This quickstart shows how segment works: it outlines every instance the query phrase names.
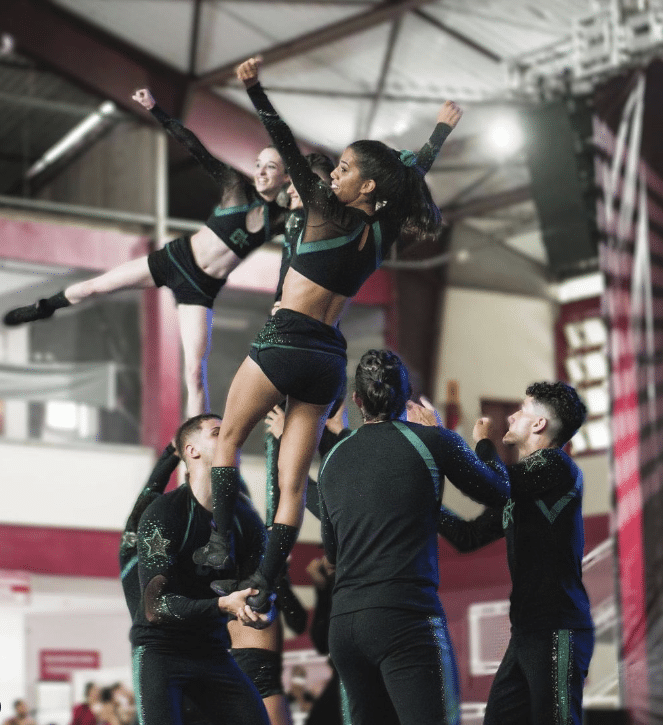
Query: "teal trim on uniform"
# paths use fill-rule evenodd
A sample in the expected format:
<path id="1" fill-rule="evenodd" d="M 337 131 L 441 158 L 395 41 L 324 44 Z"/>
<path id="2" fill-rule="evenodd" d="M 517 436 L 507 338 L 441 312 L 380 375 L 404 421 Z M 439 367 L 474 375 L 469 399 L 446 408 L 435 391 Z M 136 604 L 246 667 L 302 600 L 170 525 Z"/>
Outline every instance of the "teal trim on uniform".
<path id="1" fill-rule="evenodd" d="M 192 286 L 202 295 L 207 298 L 210 296 L 205 292 L 199 286 L 191 277 L 187 272 L 180 264 L 176 259 L 172 253 L 169 244 L 165 248 L 169 258 L 175 267 L 176 267 L 189 283 Z"/>
<path id="2" fill-rule="evenodd" d="M 582 484 L 579 476 L 573 489 L 564 495 L 549 509 L 541 499 L 537 499 L 535 502 L 544 515 L 548 520 L 550 524 L 553 524 L 556 519 L 569 502 L 582 494 Z"/>
<path id="3" fill-rule="evenodd" d="M 355 240 L 366 227 L 366 223 L 362 222 L 355 230 L 348 235 L 331 239 L 316 241 L 312 241 L 304 243 L 301 241 L 302 236 L 298 239 L 297 246 L 297 255 L 319 252 L 344 246 Z"/>
<path id="4" fill-rule="evenodd" d="M 340 699 L 341 705 L 341 709 L 342 725 L 352 725 L 351 715 L 350 708 L 349 700 L 346 689 L 341 680 L 339 678 Z"/>
<path id="5" fill-rule="evenodd" d="M 269 431 L 266 435 L 266 511 L 265 524 L 268 528 L 273 525 L 279 497 L 278 478 L 274 473 L 276 463 L 278 456 L 278 442 Z"/>
<path id="6" fill-rule="evenodd" d="M 557 698 L 557 709 L 559 717 L 558 719 L 559 725 L 567 725 L 570 721 L 570 704 L 569 677 L 571 657 L 571 640 L 570 631 L 566 629 L 564 630 L 559 630 L 553 635 L 556 639 L 557 658 L 555 675 Z"/>
<path id="7" fill-rule="evenodd" d="M 134 568 L 138 561 L 138 556 L 136 555 L 130 559 L 122 570 L 120 576 L 120 580 L 124 580 L 131 570 Z"/>
<path id="8" fill-rule="evenodd" d="M 400 421 L 392 421 L 394 425 L 406 438 L 414 447 L 422 458 L 428 469 L 433 480 L 436 496 L 439 496 L 440 488 L 440 475 L 439 470 L 432 454 L 428 448 L 418 436 L 408 427 Z"/>
<path id="9" fill-rule="evenodd" d="M 358 429 L 355 429 L 347 436 L 343 439 L 337 442 L 330 450 L 326 456 L 321 467 L 319 471 L 318 481 L 320 481 L 324 470 L 328 461 L 331 457 L 334 452 L 339 446 L 347 441 L 351 438 L 357 433 Z"/>
<path id="10" fill-rule="evenodd" d="M 236 213 L 249 211 L 255 205 L 255 201 L 252 205 L 247 204 L 238 206 L 222 208 L 217 206 L 214 210 L 213 215 L 217 217 L 221 216 L 225 216 Z"/>
<path id="11" fill-rule="evenodd" d="M 376 256 L 376 268 L 381 266 L 383 260 L 382 239 L 381 227 L 379 222 L 374 222 L 372 225 L 374 240 Z"/>
<path id="12" fill-rule="evenodd" d="M 134 693 L 136 713 L 139 725 L 146 725 L 143 707 L 142 692 L 140 685 L 143 665 L 143 657 L 145 649 L 144 645 L 135 648 L 132 653 L 132 680 Z"/>
<path id="13" fill-rule="evenodd" d="M 440 659 L 440 670 L 442 674 L 443 697 L 446 716 L 445 725 L 460 725 L 460 710 L 459 687 L 457 672 L 454 666 L 454 655 L 449 637 L 442 634 L 446 631 L 442 618 L 438 616 L 429 617 L 429 622 L 433 630 L 433 635 L 437 643 Z"/>

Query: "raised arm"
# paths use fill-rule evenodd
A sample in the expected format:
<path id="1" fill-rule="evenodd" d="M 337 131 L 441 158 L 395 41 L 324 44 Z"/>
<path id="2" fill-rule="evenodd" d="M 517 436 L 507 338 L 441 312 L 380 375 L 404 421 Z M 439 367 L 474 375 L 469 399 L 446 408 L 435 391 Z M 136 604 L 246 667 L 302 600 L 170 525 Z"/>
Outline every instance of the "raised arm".
<path id="1" fill-rule="evenodd" d="M 438 533 L 450 542 L 459 552 L 469 552 L 474 551 L 504 536 L 504 532 L 502 524 L 502 507 L 488 507 L 478 518 L 468 521 L 463 519 L 446 507 L 441 506 L 438 518 Z"/>
<path id="2" fill-rule="evenodd" d="M 446 101 L 443 105 L 438 113 L 437 120 L 437 124 L 429 139 L 420 150 L 416 157 L 416 164 L 426 173 L 430 170 L 443 144 L 447 137 L 455 127 L 460 119 L 463 113 L 460 107 L 454 101 Z"/>
<path id="3" fill-rule="evenodd" d="M 260 84 L 258 76 L 260 63 L 259 59 L 251 58 L 237 67 L 237 76 L 244 84 L 261 121 L 267 130 L 274 145 L 283 159 L 290 178 L 305 205 L 310 202 L 315 192 L 324 186 L 316 173 L 312 171 L 306 159 L 298 148 L 295 138 L 287 124 L 280 117 L 272 105 Z"/>
<path id="4" fill-rule="evenodd" d="M 147 109 L 172 137 L 185 146 L 193 157 L 221 188 L 225 189 L 241 183 L 244 179 L 241 174 L 212 155 L 193 132 L 185 127 L 180 121 L 171 117 L 162 109 L 158 105 L 148 89 L 138 89 L 131 98 Z"/>
<path id="5" fill-rule="evenodd" d="M 507 470 L 500 458 L 493 443 L 487 438 L 480 440 L 477 446 L 477 455 L 473 452 L 459 434 L 443 428 L 438 428 L 444 464 L 443 472 L 455 486 L 472 499 L 489 506 L 502 506 L 510 496 L 510 485 Z"/>
<path id="6" fill-rule="evenodd" d="M 156 463 L 137 499 L 125 525 L 124 534 L 122 544 L 123 548 L 126 544 L 135 545 L 135 536 L 140 518 L 147 507 L 157 496 L 163 493 L 172 475 L 180 461 L 172 442 L 169 442 Z M 125 541 L 133 538 L 133 541 Z"/>
<path id="7" fill-rule="evenodd" d="M 265 442 L 266 446 L 266 524 L 267 528 L 272 527 L 280 496 L 280 491 L 278 481 L 278 460 L 280 448 L 280 439 L 284 429 L 285 413 L 278 404 L 267 414 L 265 422 L 266 426 Z M 318 520 L 320 518 L 317 482 L 308 475 L 307 480 L 306 507 Z M 321 455 L 325 454 L 321 450 Z"/>
<path id="8" fill-rule="evenodd" d="M 322 494 L 318 488 L 319 493 L 321 532 L 321 536 L 327 560 L 331 565 L 336 565 L 337 544 L 332 525 L 324 501 Z M 321 473 L 321 481 L 324 473 Z"/>

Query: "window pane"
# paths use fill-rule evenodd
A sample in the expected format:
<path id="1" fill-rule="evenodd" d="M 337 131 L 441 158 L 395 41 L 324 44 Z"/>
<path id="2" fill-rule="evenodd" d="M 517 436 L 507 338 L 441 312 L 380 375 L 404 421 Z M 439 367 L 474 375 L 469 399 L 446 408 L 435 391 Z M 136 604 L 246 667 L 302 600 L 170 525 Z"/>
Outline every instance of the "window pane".
<path id="1" fill-rule="evenodd" d="M 583 394 L 588 410 L 591 415 L 606 415 L 609 411 L 609 393 L 606 385 L 598 385 L 584 389 Z"/>
<path id="2" fill-rule="evenodd" d="M 576 323 L 572 323 L 564 325 L 564 333 L 566 337 L 568 345 L 572 349 L 576 349 L 582 347 L 583 343 L 581 335 L 580 336 L 579 325 Z"/>
<path id="3" fill-rule="evenodd" d="M 573 453 L 581 453 L 588 448 L 588 444 L 585 432 L 581 429 L 571 440 Z"/>
<path id="4" fill-rule="evenodd" d="M 46 426 L 58 430 L 74 430 L 77 425 L 77 406 L 75 402 L 61 401 L 49 401 L 46 405 Z"/>
<path id="5" fill-rule="evenodd" d="M 607 422 L 605 419 L 600 421 L 594 421 L 590 422 L 585 425 L 586 432 L 589 442 L 590 449 L 604 449 L 608 447 L 610 442 L 609 432 Z"/>
<path id="6" fill-rule="evenodd" d="M 604 352 L 595 352 L 587 355 L 583 356 L 583 363 L 587 376 L 588 380 L 605 380 L 608 376 L 607 360 Z"/>
<path id="7" fill-rule="evenodd" d="M 585 379 L 585 372 L 579 358 L 575 357 L 565 359 L 565 365 L 567 374 L 571 382 L 575 385 Z"/>
<path id="8" fill-rule="evenodd" d="M 601 345 L 605 344 L 607 341 L 607 336 L 605 324 L 600 318 L 591 318 L 584 321 L 583 326 L 583 333 L 586 345 L 590 346 Z"/>

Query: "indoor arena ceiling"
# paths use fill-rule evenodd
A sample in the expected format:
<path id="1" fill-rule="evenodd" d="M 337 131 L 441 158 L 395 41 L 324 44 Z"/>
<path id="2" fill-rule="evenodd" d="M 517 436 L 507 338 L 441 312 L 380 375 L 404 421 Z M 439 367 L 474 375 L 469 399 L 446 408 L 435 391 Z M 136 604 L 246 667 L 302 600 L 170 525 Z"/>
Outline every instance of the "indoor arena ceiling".
<path id="1" fill-rule="evenodd" d="M 367 135 L 401 148 L 417 148 L 428 135 L 440 104 L 449 97 L 461 103 L 466 113 L 428 177 L 435 199 L 449 218 L 489 235 L 495 244 L 543 269 L 547 262 L 524 153 L 491 146 L 491 133 L 517 122 L 518 110 L 538 102 L 546 87 L 563 84 L 562 69 L 577 61 L 583 19 L 618 7 L 615 0 L 551 0 L 545 4 L 526 0 L 291 0 L 287 2 L 247 0 L 2 0 L 0 7 L 0 195 L 29 194 L 29 172 L 36 160 L 71 128 L 110 98 L 118 108 L 108 120 L 136 111 L 128 97 L 136 85 L 149 85 L 169 109 L 186 117 L 186 107 L 196 93 L 214 93 L 244 109 L 250 108 L 245 94 L 234 79 L 234 66 L 247 57 L 259 54 L 263 57 L 263 82 L 277 108 L 301 140 L 338 154 L 348 142 Z M 653 3 L 642 0 L 630 4 L 648 7 Z"/>

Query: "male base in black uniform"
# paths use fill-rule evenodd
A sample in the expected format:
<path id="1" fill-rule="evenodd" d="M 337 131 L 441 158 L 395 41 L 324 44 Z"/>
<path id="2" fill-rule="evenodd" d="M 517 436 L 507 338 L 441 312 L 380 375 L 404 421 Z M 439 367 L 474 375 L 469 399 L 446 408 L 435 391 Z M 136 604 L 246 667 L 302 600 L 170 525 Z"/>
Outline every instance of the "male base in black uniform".
<path id="1" fill-rule="evenodd" d="M 583 487 L 582 472 L 562 448 L 585 420 L 586 409 L 573 388 L 561 382 L 553 383 L 536 383 L 527 388 L 526 397 L 520 409 L 509 418 L 509 429 L 502 441 L 516 446 L 520 462 L 508 468 L 511 485 L 511 499 L 502 507 L 489 508 L 474 521 L 464 521 L 443 506 L 440 515 L 438 531 L 460 551 L 472 551 L 501 537 L 506 537 L 508 562 L 512 583 L 510 603 L 511 639 L 490 691 L 483 725 L 580 725 L 582 721 L 582 690 L 594 646 L 594 635 L 589 602 L 582 580 L 581 565 L 584 546 L 584 533 L 581 507 Z"/>

